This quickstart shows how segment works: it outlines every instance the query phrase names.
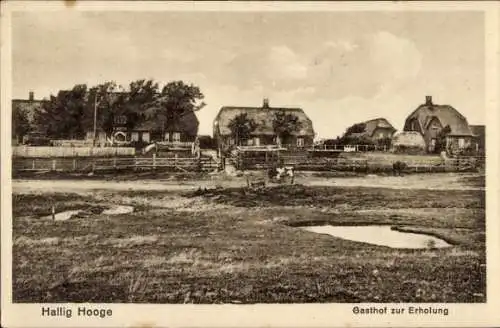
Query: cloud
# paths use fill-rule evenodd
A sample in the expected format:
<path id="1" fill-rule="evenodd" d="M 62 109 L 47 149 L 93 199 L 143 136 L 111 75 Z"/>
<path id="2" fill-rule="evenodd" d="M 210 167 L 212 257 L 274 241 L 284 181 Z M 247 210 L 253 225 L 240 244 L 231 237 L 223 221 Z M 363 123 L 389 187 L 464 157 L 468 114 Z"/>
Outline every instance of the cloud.
<path id="1" fill-rule="evenodd" d="M 339 49 L 346 52 L 349 52 L 359 48 L 359 45 L 354 42 L 346 40 L 337 40 L 335 41 L 329 41 L 325 42 L 325 46 L 326 48 L 330 48 Z"/>
<path id="2" fill-rule="evenodd" d="M 371 63 L 378 70 L 386 76 L 391 76 L 395 79 L 412 78 L 416 77 L 420 70 L 421 66 L 422 56 L 416 46 L 412 41 L 396 36 L 388 32 L 382 31 L 372 36 L 369 47 Z"/>
<path id="3" fill-rule="evenodd" d="M 278 81 L 291 79 L 294 80 L 302 80 L 306 78 L 308 73 L 308 68 L 302 58 L 286 46 L 275 46 L 277 47 L 272 47 L 269 53 L 267 67 L 268 77 L 272 80 L 278 80 Z"/>

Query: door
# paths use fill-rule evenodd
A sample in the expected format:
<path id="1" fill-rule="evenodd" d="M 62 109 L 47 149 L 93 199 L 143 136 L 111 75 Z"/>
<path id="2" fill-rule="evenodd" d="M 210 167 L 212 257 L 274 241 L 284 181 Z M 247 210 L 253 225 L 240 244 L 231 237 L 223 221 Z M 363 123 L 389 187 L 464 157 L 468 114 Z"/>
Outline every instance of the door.
<path id="1" fill-rule="evenodd" d="M 139 141 L 139 133 L 137 132 L 131 132 L 131 141 Z"/>
<path id="2" fill-rule="evenodd" d="M 181 136 L 180 132 L 173 132 L 173 138 L 172 138 L 174 142 L 180 142 L 181 140 Z"/>
<path id="3" fill-rule="evenodd" d="M 436 139 L 434 138 L 433 137 L 430 141 L 429 148 L 429 152 L 433 152 L 435 150 L 436 146 Z"/>

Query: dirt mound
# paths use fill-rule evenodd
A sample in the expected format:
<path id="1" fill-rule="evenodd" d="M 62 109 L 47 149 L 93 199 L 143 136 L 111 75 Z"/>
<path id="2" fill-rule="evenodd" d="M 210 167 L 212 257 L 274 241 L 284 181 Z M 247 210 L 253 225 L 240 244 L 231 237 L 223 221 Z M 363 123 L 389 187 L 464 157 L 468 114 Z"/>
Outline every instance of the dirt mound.
<path id="1" fill-rule="evenodd" d="M 260 188 L 256 189 L 244 187 L 242 188 L 226 188 L 198 189 L 183 195 L 185 197 L 197 197 L 201 196 L 215 201 L 219 203 L 228 204 L 235 206 L 246 207 L 263 206 L 273 204 L 290 205 L 302 200 L 312 200 L 316 196 L 312 188 L 308 188 L 302 185 L 297 184 L 293 185 L 283 185 Z"/>

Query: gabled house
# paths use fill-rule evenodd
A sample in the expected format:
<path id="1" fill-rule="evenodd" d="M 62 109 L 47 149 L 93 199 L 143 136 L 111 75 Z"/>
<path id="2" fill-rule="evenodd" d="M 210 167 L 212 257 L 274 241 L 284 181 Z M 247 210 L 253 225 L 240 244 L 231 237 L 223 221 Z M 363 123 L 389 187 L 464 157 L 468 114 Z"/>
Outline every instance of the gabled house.
<path id="1" fill-rule="evenodd" d="M 245 113 L 247 118 L 253 121 L 256 125 L 255 129 L 251 132 L 249 137 L 244 140 L 239 140 L 241 145 L 255 146 L 274 145 L 280 144 L 284 148 L 304 148 L 312 146 L 314 137 L 314 131 L 312 122 L 301 108 L 275 107 L 270 107 L 267 99 L 264 99 L 262 106 L 258 107 L 232 106 L 226 106 L 222 107 L 214 120 L 213 131 L 213 135 L 219 149 L 226 149 L 227 147 L 236 146 L 237 138 L 232 133 L 230 126 L 231 121 L 241 114 Z M 272 125 L 277 114 L 290 114 L 294 117 L 296 117 L 300 127 L 296 131 L 291 131 L 285 140 L 281 140 Z"/>
<path id="2" fill-rule="evenodd" d="M 17 116 L 16 114 L 23 113 L 26 117 L 29 124 L 32 125 L 34 121 L 35 112 L 40 109 L 41 109 L 43 104 L 46 100 L 37 100 L 34 96 L 34 92 L 30 91 L 28 99 L 12 99 L 12 115 L 13 123 L 15 123 L 14 121 Z M 13 139 L 13 145 L 19 144 L 23 141 L 23 137 L 28 137 L 28 135 L 41 135 L 38 137 L 43 137 L 43 134 L 40 133 L 40 131 L 32 131 L 25 135 L 19 131 L 15 131 L 16 124 L 12 124 L 12 134 L 16 136 Z"/>
<path id="3" fill-rule="evenodd" d="M 388 120 L 384 118 L 376 118 L 367 121 L 356 124 L 361 131 L 357 132 L 353 132 L 347 131 L 343 137 L 360 139 L 369 141 L 375 143 L 380 140 L 387 139 L 391 139 L 394 134 L 396 130 Z"/>
<path id="4" fill-rule="evenodd" d="M 426 96 L 426 101 L 415 109 L 406 119 L 403 131 L 417 131 L 422 135 L 425 140 L 427 152 L 434 152 L 442 131 L 446 134 L 446 148 L 451 150 L 452 152 L 466 149 L 475 148 L 476 139 L 470 127 L 466 118 L 454 108 L 449 105 L 444 105 L 434 104 L 431 96 Z"/>

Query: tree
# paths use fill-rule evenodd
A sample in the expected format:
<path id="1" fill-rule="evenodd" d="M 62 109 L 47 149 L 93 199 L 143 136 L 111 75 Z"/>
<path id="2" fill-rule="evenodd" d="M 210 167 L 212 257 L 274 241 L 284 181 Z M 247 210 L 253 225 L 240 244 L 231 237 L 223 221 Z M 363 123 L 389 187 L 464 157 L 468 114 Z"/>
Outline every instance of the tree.
<path id="1" fill-rule="evenodd" d="M 248 117 L 247 113 L 241 113 L 233 118 L 228 124 L 228 128 L 230 129 L 232 138 L 235 138 L 237 145 L 240 145 L 242 140 L 245 140 L 249 138 L 254 130 L 255 130 L 257 126 L 256 122 L 252 119 Z"/>
<path id="2" fill-rule="evenodd" d="M 17 140 L 22 140 L 22 138 L 32 130 L 32 128 L 28 118 L 27 112 L 21 108 L 15 108 L 12 113 L 12 125 L 11 134 L 12 138 L 17 138 Z"/>
<path id="3" fill-rule="evenodd" d="M 200 90 L 197 86 L 185 84 L 181 81 L 171 82 L 164 86 L 161 91 L 159 85 L 153 80 L 140 79 L 129 83 L 130 90 L 126 93 L 123 88 L 115 82 L 111 81 L 100 84 L 89 89 L 85 84 L 76 85 L 70 90 L 61 90 L 56 96 L 52 96 L 35 115 L 35 122 L 48 137 L 55 138 L 79 138 L 84 136 L 87 131 L 94 131 L 94 120 L 97 128 L 105 132 L 108 137 L 115 131 L 117 117 L 126 117 L 124 127 L 131 129 L 144 120 L 148 119 L 161 121 L 164 128 L 177 126 L 180 117 L 188 111 L 197 111 L 205 106 L 205 102 L 200 102 L 204 97 Z"/>
<path id="4" fill-rule="evenodd" d="M 360 133 L 364 132 L 366 128 L 366 124 L 364 123 L 356 123 L 346 129 L 345 135 L 347 135 L 355 133 Z"/>
<path id="5" fill-rule="evenodd" d="M 367 136 L 361 135 L 366 129 L 366 123 L 356 123 L 346 129 L 346 131 L 340 139 L 340 143 L 344 145 L 354 145 L 358 144 L 367 145 L 372 145 L 373 141 Z"/>
<path id="6" fill-rule="evenodd" d="M 46 136 L 52 138 L 81 138 L 84 134 L 84 129 L 82 122 L 86 108 L 86 103 L 87 87 L 84 83 L 75 86 L 70 90 L 59 91 L 57 96 L 51 96 L 49 101 L 43 103 L 40 109 L 35 111 L 34 118 L 35 123 L 39 130 L 45 133 Z"/>
<path id="7" fill-rule="evenodd" d="M 447 151 L 447 144 L 446 137 L 451 131 L 451 129 L 449 125 L 447 125 L 438 133 L 437 137 L 435 149 L 434 148 L 435 153 L 440 153 L 443 151 Z"/>
<path id="8" fill-rule="evenodd" d="M 145 116 L 149 119 L 156 119 L 163 122 L 164 130 L 172 130 L 178 127 L 180 117 L 189 112 L 194 112 L 199 110 L 205 106 L 205 102 L 203 102 L 204 96 L 198 87 L 192 84 L 187 84 L 182 81 L 173 81 L 165 85 L 158 96 L 154 99 Z"/>
<path id="9" fill-rule="evenodd" d="M 127 118 L 127 128 L 132 129 L 138 124 L 147 119 L 149 109 L 154 106 L 155 103 L 159 96 L 159 85 L 153 80 L 148 80 L 142 79 L 134 81 L 129 84 L 129 90 L 125 104 L 125 112 L 124 114 Z"/>
<path id="10" fill-rule="evenodd" d="M 296 115 L 289 113 L 284 112 L 286 111 L 281 111 L 283 110 L 275 112 L 272 124 L 274 132 L 278 138 L 278 144 L 284 143 L 286 144 L 290 136 L 295 132 L 299 131 L 302 127 L 302 123 Z"/>

